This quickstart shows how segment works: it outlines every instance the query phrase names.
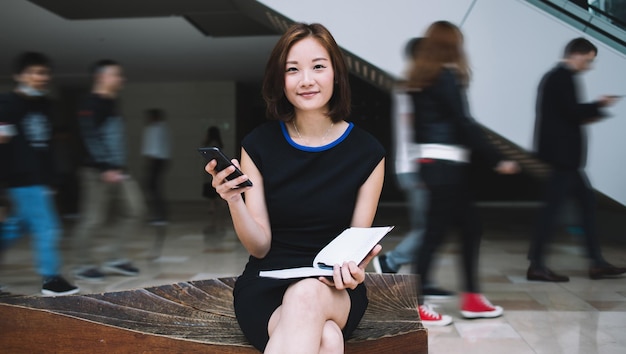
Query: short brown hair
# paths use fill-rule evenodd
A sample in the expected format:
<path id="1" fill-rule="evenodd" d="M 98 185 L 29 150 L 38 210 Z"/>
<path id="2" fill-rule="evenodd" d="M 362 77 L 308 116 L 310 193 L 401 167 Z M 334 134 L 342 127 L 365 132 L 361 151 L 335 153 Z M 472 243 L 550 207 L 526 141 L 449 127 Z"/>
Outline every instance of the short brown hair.
<path id="1" fill-rule="evenodd" d="M 276 44 L 267 62 L 263 81 L 262 94 L 266 104 L 266 111 L 268 118 L 289 121 L 293 119 L 295 114 L 293 105 L 289 102 L 284 93 L 285 85 L 285 69 L 287 57 L 290 49 L 296 42 L 309 37 L 315 38 L 326 50 L 329 54 L 334 73 L 334 80 L 335 84 L 332 96 L 328 102 L 329 108 L 327 114 L 334 123 L 346 118 L 350 114 L 351 104 L 351 96 L 348 72 L 342 52 L 329 31 L 323 25 L 316 23 L 311 24 L 297 23 L 288 28 Z"/>
<path id="2" fill-rule="evenodd" d="M 588 40 L 582 37 L 580 37 L 571 40 L 566 46 L 564 50 L 564 59 L 574 54 L 587 54 L 593 51 L 597 56 L 598 52 L 598 48 L 592 43 Z"/>

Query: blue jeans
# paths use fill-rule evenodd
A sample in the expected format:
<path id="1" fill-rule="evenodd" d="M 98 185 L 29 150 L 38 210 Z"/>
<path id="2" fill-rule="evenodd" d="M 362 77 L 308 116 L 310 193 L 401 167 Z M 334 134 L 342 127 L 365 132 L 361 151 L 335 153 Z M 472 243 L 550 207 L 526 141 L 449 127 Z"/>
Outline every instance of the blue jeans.
<path id="1" fill-rule="evenodd" d="M 45 186 L 37 185 L 24 187 L 9 188 L 8 193 L 13 206 L 11 216 L 4 222 L 2 235 L 5 242 L 10 242 L 21 236 L 22 231 L 29 232 L 32 236 L 38 273 L 44 277 L 59 275 L 60 259 L 58 250 L 59 224 L 53 204 L 49 189 Z"/>
<path id="2" fill-rule="evenodd" d="M 423 235 L 426 220 L 425 216 L 428 191 L 422 183 L 418 172 L 404 173 L 396 175 L 400 187 L 405 191 L 409 204 L 409 212 L 410 230 L 401 242 L 391 251 L 386 254 L 386 261 L 388 266 L 395 271 L 399 269 L 401 265 L 415 262 L 415 256 L 422 242 Z"/>

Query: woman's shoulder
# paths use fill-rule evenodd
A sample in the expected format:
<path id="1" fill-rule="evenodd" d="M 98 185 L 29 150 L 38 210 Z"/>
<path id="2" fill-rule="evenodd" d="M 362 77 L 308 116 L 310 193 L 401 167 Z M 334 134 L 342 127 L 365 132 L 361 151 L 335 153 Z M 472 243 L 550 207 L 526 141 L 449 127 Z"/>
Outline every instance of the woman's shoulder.
<path id="1" fill-rule="evenodd" d="M 456 90 L 464 87 L 462 82 L 461 75 L 457 67 L 447 65 L 442 67 L 431 88 L 433 92 L 443 93 L 447 93 L 451 90 Z"/>
<path id="2" fill-rule="evenodd" d="M 450 81 L 457 82 L 460 74 L 459 68 L 455 65 L 444 65 L 441 69 L 439 76 L 439 79 L 445 81 Z"/>
<path id="3" fill-rule="evenodd" d="M 275 139 L 277 135 L 281 134 L 280 126 L 278 121 L 267 121 L 256 127 L 246 135 L 242 141 L 243 145 L 254 143 L 260 140 L 267 143 L 269 140 L 267 139 Z"/>
<path id="4" fill-rule="evenodd" d="M 385 149 L 378 139 L 369 132 L 364 129 L 353 123 L 352 122 L 353 127 L 350 133 L 351 140 L 353 144 L 359 146 L 359 150 L 384 156 L 386 152 L 385 153 Z"/>

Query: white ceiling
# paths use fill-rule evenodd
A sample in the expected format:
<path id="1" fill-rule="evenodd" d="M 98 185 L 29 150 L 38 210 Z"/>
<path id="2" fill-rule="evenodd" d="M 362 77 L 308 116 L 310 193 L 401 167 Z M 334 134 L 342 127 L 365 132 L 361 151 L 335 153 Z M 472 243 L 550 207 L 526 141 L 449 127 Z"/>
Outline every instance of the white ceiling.
<path id="1" fill-rule="evenodd" d="M 103 20 L 66 20 L 26 0 L 2 0 L 2 9 L 0 13 L 0 84 L 11 84 L 12 60 L 22 51 L 39 51 L 48 55 L 54 62 L 54 80 L 59 85 L 85 85 L 88 81 L 87 72 L 90 64 L 99 59 L 108 58 L 118 60 L 124 65 L 128 79 L 132 81 L 174 81 L 207 80 L 255 81 L 261 79 L 267 57 L 278 37 L 268 36 L 218 38 L 206 37 L 184 19 L 179 17 Z"/>

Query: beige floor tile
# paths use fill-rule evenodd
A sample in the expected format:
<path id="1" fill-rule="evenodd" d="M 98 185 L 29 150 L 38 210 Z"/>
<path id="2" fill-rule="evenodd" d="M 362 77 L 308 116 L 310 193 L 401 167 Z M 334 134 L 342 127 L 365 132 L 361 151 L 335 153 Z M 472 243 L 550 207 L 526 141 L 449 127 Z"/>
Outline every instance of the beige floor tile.
<path id="1" fill-rule="evenodd" d="M 429 338 L 429 354 L 449 354 L 453 353 L 474 354 L 496 353 L 517 354 L 533 354 L 536 352 L 522 339 L 472 339 L 434 338 Z"/>
<path id="2" fill-rule="evenodd" d="M 460 317 L 458 296 L 442 301 L 430 301 L 437 311 L 454 317 L 454 325 L 429 329 L 429 346 L 431 354 L 444 353 L 499 353 L 512 354 L 545 353 L 622 354 L 626 345 L 626 278 L 592 281 L 586 274 L 588 265 L 578 241 L 560 233 L 550 248 L 549 264 L 555 271 L 570 275 L 571 281 L 567 283 L 530 282 L 526 280 L 529 220 L 516 218 L 512 210 L 509 218 L 489 217 L 489 210 L 485 210 L 485 234 L 481 249 L 479 278 L 481 288 L 491 302 L 504 308 L 504 315 L 496 319 L 466 320 Z M 237 239 L 231 227 L 220 233 L 203 234 L 206 219 L 204 206 L 196 203 L 179 203 L 173 209 L 173 221 L 163 229 L 146 226 L 128 244 L 133 262 L 141 271 L 137 277 L 108 276 L 101 282 L 76 281 L 83 293 L 97 293 L 141 288 L 202 279 L 236 276 L 242 271 L 249 257 Z M 8 291 L 19 294 L 40 295 L 41 279 L 35 271 L 29 237 L 23 237 L 6 253 L 0 269 L 0 283 L 5 284 Z M 434 260 L 432 280 L 442 287 L 459 293 L 462 286 L 459 270 L 460 252 L 457 234 L 451 236 Z M 394 224 L 397 228 L 383 240 L 384 251 L 390 251 L 401 241 L 407 229 L 406 212 L 401 207 L 390 211 L 382 208 L 380 217 L 374 222 L 378 225 Z M 60 248 L 65 260 L 64 273 L 71 280 L 71 223 L 67 223 L 65 235 Z M 604 248 L 605 257 L 617 265 L 626 265 L 626 245 L 611 245 Z M 100 260 L 106 257 L 108 228 L 104 228 L 96 240 L 94 254 Z M 154 250 L 159 232 L 164 232 L 165 237 L 161 249 Z M 411 266 L 403 265 L 399 273 L 411 273 Z"/>

